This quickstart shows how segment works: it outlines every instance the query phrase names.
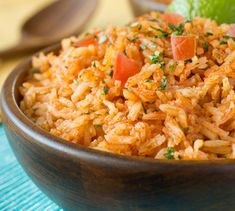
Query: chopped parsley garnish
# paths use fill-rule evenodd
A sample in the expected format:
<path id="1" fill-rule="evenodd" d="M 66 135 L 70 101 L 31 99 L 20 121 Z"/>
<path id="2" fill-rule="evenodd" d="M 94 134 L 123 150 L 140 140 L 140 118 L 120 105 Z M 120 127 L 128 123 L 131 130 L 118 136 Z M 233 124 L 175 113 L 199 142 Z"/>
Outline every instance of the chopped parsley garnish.
<path id="1" fill-rule="evenodd" d="M 127 38 L 130 42 L 134 42 L 139 38 L 136 37 L 132 38 L 128 38 L 127 36 Z"/>
<path id="2" fill-rule="evenodd" d="M 154 64 L 160 64 L 161 66 L 161 68 L 165 66 L 165 62 L 164 61 L 160 61 L 160 59 L 163 55 L 163 53 L 157 52 L 159 53 L 155 53 L 150 56 L 151 63 Z"/>
<path id="3" fill-rule="evenodd" d="M 173 23 L 168 23 L 168 27 L 173 31 L 173 35 L 182 35 L 184 31 L 184 28 L 182 24 L 179 24 L 177 27 L 172 24 Z"/>
<path id="4" fill-rule="evenodd" d="M 77 79 L 73 79 L 73 82 L 74 84 L 78 84 L 78 80 Z"/>
<path id="5" fill-rule="evenodd" d="M 171 72 L 174 68 L 175 67 L 174 64 L 170 64 L 172 65 L 169 65 L 169 71 Z"/>
<path id="6" fill-rule="evenodd" d="M 39 69 L 35 68 L 31 68 L 30 70 L 29 68 L 29 74 L 32 74 L 39 73 Z"/>
<path id="7" fill-rule="evenodd" d="M 164 156 L 165 158 L 171 160 L 169 159 L 174 159 L 175 149 L 172 147 L 167 147 L 167 153 L 164 154 Z"/>
<path id="8" fill-rule="evenodd" d="M 146 44 L 141 44 L 140 47 L 143 51 L 144 50 L 146 49 Z"/>
<path id="9" fill-rule="evenodd" d="M 148 80 L 144 80 L 146 81 L 144 82 L 151 83 L 155 81 L 151 79 L 147 79 Z"/>
<path id="10" fill-rule="evenodd" d="M 100 44 L 104 43 L 107 39 L 108 38 L 107 35 L 106 36 L 105 34 L 101 36 L 99 40 L 99 44 Z"/>
<path id="11" fill-rule="evenodd" d="M 146 115 L 147 113 L 146 107 L 145 109 L 143 102 L 142 104 L 143 110 Z"/>
<path id="12" fill-rule="evenodd" d="M 167 81 L 166 77 L 163 77 L 161 80 L 162 85 L 156 90 L 160 91 L 165 90 L 167 85 Z"/>
<path id="13" fill-rule="evenodd" d="M 224 35 L 223 38 L 227 40 L 227 39 L 232 38 L 230 36 L 226 35 Z"/>
<path id="14" fill-rule="evenodd" d="M 202 45 L 203 49 L 206 51 L 208 51 L 209 45 L 207 42 L 203 42 Z"/>
<path id="15" fill-rule="evenodd" d="M 156 64 L 160 62 L 159 60 L 162 56 L 162 53 L 158 52 L 159 53 L 155 53 L 150 56 L 150 59 L 152 64 Z"/>
<path id="16" fill-rule="evenodd" d="M 204 36 L 206 37 L 213 36 L 213 33 L 209 32 L 206 32 Z"/>
<path id="17" fill-rule="evenodd" d="M 106 86 L 105 85 L 102 89 L 104 94 L 107 95 L 108 94 L 108 90 Z"/>
<path id="18" fill-rule="evenodd" d="M 98 128 L 102 126 L 101 124 L 94 124 L 93 126 L 96 128 Z"/>
<path id="19" fill-rule="evenodd" d="M 221 45 L 227 44 L 227 41 L 221 40 L 220 42 L 220 46 Z"/>
<path id="20" fill-rule="evenodd" d="M 126 49 L 125 48 L 123 51 L 124 55 L 128 56 L 127 55 Z"/>
<path id="21" fill-rule="evenodd" d="M 149 20 L 148 18 L 148 21 L 155 22 L 160 22 L 158 20 L 154 18 L 150 18 Z"/>
<path id="22" fill-rule="evenodd" d="M 187 127 L 183 129 L 186 134 L 189 130 L 189 127 Z"/>
<path id="23" fill-rule="evenodd" d="M 169 33 L 163 30 L 158 28 L 157 30 L 161 32 L 163 34 L 156 36 L 160 39 L 165 38 L 169 36 Z"/>

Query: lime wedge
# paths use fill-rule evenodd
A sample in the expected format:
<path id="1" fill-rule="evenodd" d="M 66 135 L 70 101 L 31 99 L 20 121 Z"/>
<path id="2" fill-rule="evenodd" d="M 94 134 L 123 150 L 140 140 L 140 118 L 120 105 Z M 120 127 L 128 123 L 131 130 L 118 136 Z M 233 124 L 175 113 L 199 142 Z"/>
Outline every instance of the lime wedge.
<path id="1" fill-rule="evenodd" d="M 190 19 L 194 17 L 204 17 L 212 19 L 216 21 L 220 24 L 223 23 L 234 23 L 235 21 L 235 0 L 174 0 L 169 6 L 167 9 L 170 12 L 174 12 L 180 14 L 185 17 Z"/>

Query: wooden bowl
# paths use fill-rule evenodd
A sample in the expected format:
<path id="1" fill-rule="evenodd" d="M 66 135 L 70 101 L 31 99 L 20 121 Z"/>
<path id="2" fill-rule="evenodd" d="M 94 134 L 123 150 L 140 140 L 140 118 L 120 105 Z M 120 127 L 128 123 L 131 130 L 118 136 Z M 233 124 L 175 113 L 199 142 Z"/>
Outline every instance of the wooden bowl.
<path id="1" fill-rule="evenodd" d="M 162 2 L 164 1 L 148 0 L 129 0 L 131 6 L 135 16 L 139 16 L 150 12 L 151 11 L 155 11 L 164 12 L 166 9 L 168 5 L 164 3 Z"/>
<path id="2" fill-rule="evenodd" d="M 235 205 L 235 161 L 231 160 L 215 161 L 186 161 L 164 160 L 155 160 L 146 158 L 121 156 L 86 148 L 82 146 L 74 144 L 53 136 L 37 126 L 23 114 L 18 105 L 21 98 L 18 88 L 22 83 L 31 65 L 31 59 L 27 59 L 10 74 L 5 83 L 2 91 L 1 102 L 3 117 L 5 131 L 11 146 L 18 160 L 26 172 L 39 188 L 60 206 L 66 210 L 156 210 L 160 209 L 165 210 L 174 210 L 181 209 L 185 210 L 212 209 L 232 209 Z M 52 51 L 57 52 L 60 47 L 58 45 L 43 51 L 46 52 Z"/>

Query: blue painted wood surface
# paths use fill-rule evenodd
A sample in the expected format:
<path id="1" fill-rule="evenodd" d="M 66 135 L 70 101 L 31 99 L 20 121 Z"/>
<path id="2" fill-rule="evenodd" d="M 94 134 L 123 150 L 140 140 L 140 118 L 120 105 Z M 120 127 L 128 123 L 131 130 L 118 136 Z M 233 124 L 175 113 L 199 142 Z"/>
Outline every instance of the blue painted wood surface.
<path id="1" fill-rule="evenodd" d="M 62 209 L 60 208 L 38 189 L 26 174 L 18 163 L 7 141 L 2 125 L 0 125 L 0 211 L 32 211 L 62 211 Z"/>

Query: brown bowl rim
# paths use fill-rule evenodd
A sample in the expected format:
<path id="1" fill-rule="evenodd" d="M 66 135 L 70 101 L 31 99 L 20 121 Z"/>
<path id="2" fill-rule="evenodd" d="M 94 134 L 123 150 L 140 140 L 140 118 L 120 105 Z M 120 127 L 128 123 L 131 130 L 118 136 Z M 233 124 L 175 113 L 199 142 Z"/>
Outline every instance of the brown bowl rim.
<path id="1" fill-rule="evenodd" d="M 162 165 L 168 167 L 179 166 L 187 168 L 190 166 L 196 166 L 200 163 L 200 168 L 214 168 L 221 167 L 221 165 L 228 166 L 235 164 L 235 160 L 231 159 L 217 160 L 162 160 L 150 158 L 135 156 L 130 156 L 115 154 L 90 148 L 64 140 L 51 134 L 38 126 L 32 121 L 23 113 L 19 107 L 15 96 L 18 91 L 21 76 L 21 78 L 27 74 L 28 68 L 30 65 L 31 67 L 32 55 L 13 69 L 5 81 L 2 89 L 1 100 L 1 104 L 3 115 L 3 122 L 6 128 L 10 120 L 13 123 L 15 127 L 30 137 L 35 137 L 30 140 L 38 144 L 43 145 L 53 150 L 72 156 L 76 159 L 82 158 L 90 160 L 98 160 L 105 163 L 109 162 L 110 164 L 121 165 L 130 167 L 131 166 L 145 168 L 152 168 L 157 166 L 156 164 Z M 46 48 L 35 54 L 33 56 L 35 56 L 42 52 L 46 53 L 59 51 L 61 48 L 61 44 L 56 44 Z"/>

